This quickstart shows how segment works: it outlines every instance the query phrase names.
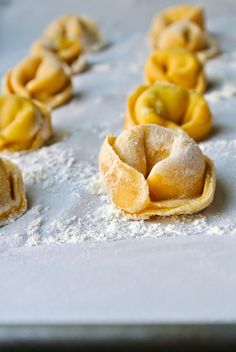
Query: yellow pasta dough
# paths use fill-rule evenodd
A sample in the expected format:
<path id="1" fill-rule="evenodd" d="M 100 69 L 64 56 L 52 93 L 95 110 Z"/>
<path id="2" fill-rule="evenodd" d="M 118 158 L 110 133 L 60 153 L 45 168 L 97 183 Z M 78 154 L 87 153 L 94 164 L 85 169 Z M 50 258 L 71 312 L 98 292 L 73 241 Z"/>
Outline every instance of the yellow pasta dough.
<path id="1" fill-rule="evenodd" d="M 212 115 L 208 105 L 203 96 L 195 92 L 173 84 L 162 82 L 160 82 L 153 85 L 140 85 L 128 99 L 127 110 L 125 118 L 125 128 L 128 128 L 134 125 L 151 124 L 155 124 L 174 129 L 183 129 L 189 136 L 198 141 L 206 137 L 210 130 L 212 125 Z"/>
<path id="2" fill-rule="evenodd" d="M 179 21 L 169 26 L 162 31 L 156 39 L 156 47 L 162 49 L 174 47 L 181 47 L 186 48 L 194 52 L 196 52 L 204 50 L 206 46 L 206 42 L 205 33 L 198 26 L 193 23 L 189 21 Z"/>
<path id="3" fill-rule="evenodd" d="M 30 99 L 15 95 L 2 95 L 0 98 L 0 150 L 5 150 L 15 151 L 36 149 L 42 146 L 52 135 L 51 116 L 50 112 L 47 107 L 37 101 L 33 101 Z"/>
<path id="4" fill-rule="evenodd" d="M 70 75 L 75 74 L 81 72 L 84 68 L 86 64 L 85 57 L 82 50 L 81 45 L 78 40 L 67 38 L 63 36 L 58 36 L 54 38 L 42 38 L 35 41 L 32 46 L 31 50 L 32 54 L 37 55 L 41 55 L 45 53 L 51 53 L 56 55 L 66 66 L 66 68 Z"/>
<path id="5" fill-rule="evenodd" d="M 154 18 L 151 27 L 150 33 L 150 37 L 154 39 L 168 26 L 176 22 L 184 20 L 190 21 L 198 26 L 203 30 L 205 26 L 205 17 L 204 12 L 202 7 L 197 5 L 184 4 L 170 7 L 157 14 Z"/>
<path id="6" fill-rule="evenodd" d="M 72 83 L 62 64 L 54 55 L 45 54 L 43 55 L 31 55 L 22 60 L 19 64 L 8 72 L 4 78 L 3 87 L 3 93 L 23 95 L 25 97 L 35 99 L 54 108 L 66 102 L 72 95 Z"/>
<path id="7" fill-rule="evenodd" d="M 176 131 L 158 126 L 154 125 L 143 125 L 133 127 L 124 132 L 116 138 L 112 136 L 108 136 L 103 143 L 99 156 L 99 162 L 100 170 L 103 175 L 108 192 L 114 204 L 126 213 L 137 218 L 147 218 L 157 215 L 161 216 L 185 214 L 191 214 L 199 211 L 207 207 L 213 200 L 215 188 L 215 172 L 213 162 L 203 155 L 196 142 L 182 132 Z"/>
<path id="8" fill-rule="evenodd" d="M 217 41 L 198 26 L 194 22 L 184 20 L 172 24 L 163 29 L 157 37 L 151 37 L 152 44 L 153 48 L 158 49 L 165 49 L 175 47 L 180 47 L 188 49 L 193 52 L 197 53 L 197 54 L 202 61 L 205 61 L 215 56 L 219 53 L 219 47 Z"/>
<path id="9" fill-rule="evenodd" d="M 195 55 L 188 50 L 180 48 L 168 48 L 170 49 L 157 50 L 151 54 L 146 63 L 145 68 L 145 78 L 148 83 L 152 84 L 159 81 L 165 81 L 176 84 L 189 89 L 193 89 L 200 93 L 204 93 L 206 86 L 206 80 L 202 63 L 198 59 Z"/>
<path id="10" fill-rule="evenodd" d="M 84 51 L 95 51 L 101 49 L 104 45 L 104 39 L 99 28 L 95 23 L 95 22 L 88 17 L 83 15 L 68 14 L 57 19 L 48 25 L 45 31 L 45 37 L 54 40 L 58 38 L 64 38 L 64 40 L 76 40 Z"/>
<path id="11" fill-rule="evenodd" d="M 12 162 L 9 160 L 4 158 L 0 158 L 0 226 L 4 225 L 10 222 L 19 217 L 26 211 L 27 205 L 27 201 L 25 196 L 25 192 L 24 185 L 20 169 Z"/>

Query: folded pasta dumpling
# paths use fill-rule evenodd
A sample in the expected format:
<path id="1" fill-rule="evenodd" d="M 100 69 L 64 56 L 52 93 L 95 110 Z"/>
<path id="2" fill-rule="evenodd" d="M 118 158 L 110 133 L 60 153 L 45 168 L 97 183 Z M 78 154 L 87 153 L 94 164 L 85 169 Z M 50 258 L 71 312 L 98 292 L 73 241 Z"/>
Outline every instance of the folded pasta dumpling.
<path id="1" fill-rule="evenodd" d="M 189 136 L 198 141 L 206 137 L 210 130 L 212 125 L 212 115 L 208 105 L 203 96 L 196 92 L 173 84 L 162 82 L 160 82 L 153 85 L 140 85 L 128 99 L 127 110 L 125 118 L 125 128 L 128 128 L 134 125 L 151 124 L 155 124 L 174 129 L 183 129 Z"/>
<path id="2" fill-rule="evenodd" d="M 25 196 L 25 192 L 24 185 L 20 169 L 12 162 L 9 160 L 4 158 L 0 158 L 0 226 L 8 223 L 19 217 L 26 211 L 27 205 L 27 201 Z"/>
<path id="3" fill-rule="evenodd" d="M 175 47 L 180 47 L 188 49 L 193 52 L 195 52 L 202 61 L 205 61 L 215 56 L 219 53 L 219 47 L 216 39 L 215 39 L 193 22 L 185 20 L 182 20 L 171 24 L 166 27 L 156 36 L 152 35 L 151 40 L 152 47 L 155 49 L 165 49 Z"/>
<path id="4" fill-rule="evenodd" d="M 99 162 L 100 170 L 104 177 L 107 190 L 114 204 L 128 214 L 141 218 L 147 218 L 157 215 L 161 216 L 185 214 L 191 214 L 199 211 L 207 207 L 213 200 L 215 188 L 215 172 L 213 162 L 203 155 L 196 142 L 184 133 L 154 125 L 143 125 L 133 127 L 124 132 L 116 138 L 112 136 L 107 137 L 102 146 L 99 156 Z"/>
<path id="5" fill-rule="evenodd" d="M 206 80 L 202 63 L 198 59 L 195 54 L 192 53 L 188 50 L 181 48 L 170 48 L 168 49 L 156 50 L 151 54 L 146 63 L 145 68 L 145 78 L 148 83 L 152 84 L 159 81 L 165 81 L 176 84 L 189 89 L 192 89 L 200 93 L 204 93 L 206 86 Z"/>
<path id="6" fill-rule="evenodd" d="M 51 114 L 47 107 L 37 101 L 33 101 L 30 99 L 15 95 L 2 95 L 0 98 L 0 150 L 5 150 L 15 151 L 36 149 L 42 146 L 52 135 Z"/>
<path id="7" fill-rule="evenodd" d="M 62 36 L 58 36 L 51 38 L 42 38 L 35 41 L 32 46 L 31 51 L 32 55 L 40 55 L 50 53 L 55 55 L 66 65 L 66 69 L 70 75 L 75 74 L 81 72 L 85 68 L 86 64 L 86 60 L 79 41 L 74 39 L 69 38 Z"/>
<path id="8" fill-rule="evenodd" d="M 197 5 L 184 4 L 170 7 L 162 11 L 155 16 L 152 22 L 150 33 L 150 38 L 155 40 L 160 33 L 168 26 L 176 22 L 184 20 L 190 21 L 196 24 L 203 30 L 205 26 L 205 18 L 204 11 L 202 7 Z"/>
<path id="9" fill-rule="evenodd" d="M 45 54 L 43 55 L 31 55 L 22 60 L 19 64 L 8 72 L 5 76 L 3 84 L 3 93 L 23 95 L 25 97 L 35 99 L 54 108 L 66 102 L 72 95 L 72 83 L 70 77 L 66 72 L 62 64 L 54 55 Z"/>
<path id="10" fill-rule="evenodd" d="M 95 22 L 88 17 L 83 15 L 69 14 L 57 19 L 48 25 L 44 33 L 45 37 L 54 40 L 58 38 L 64 38 L 64 40 L 76 40 L 81 47 L 83 51 L 95 51 L 101 49 L 104 45 L 104 39 L 99 28 L 95 23 Z"/>

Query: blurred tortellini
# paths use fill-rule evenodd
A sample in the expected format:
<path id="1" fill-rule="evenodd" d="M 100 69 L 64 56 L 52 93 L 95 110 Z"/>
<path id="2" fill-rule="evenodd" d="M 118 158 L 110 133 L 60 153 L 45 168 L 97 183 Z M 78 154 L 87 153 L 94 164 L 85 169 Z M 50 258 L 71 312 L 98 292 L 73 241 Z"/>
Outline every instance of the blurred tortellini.
<path id="1" fill-rule="evenodd" d="M 124 132 L 116 138 L 111 135 L 107 137 L 102 146 L 99 156 L 99 162 L 100 170 L 103 175 L 107 190 L 114 204 L 121 209 L 127 214 L 135 216 L 137 218 L 147 218 L 157 215 L 162 216 L 178 214 L 191 214 L 197 212 L 206 207 L 212 202 L 214 196 L 215 186 L 215 173 L 213 163 L 205 156 L 202 153 L 196 142 L 182 132 L 176 131 L 158 126 L 154 125 L 143 125 L 133 127 Z"/>
<path id="2" fill-rule="evenodd" d="M 128 128 L 134 125 L 155 124 L 165 127 L 184 130 L 189 136 L 198 141 L 206 137 L 211 129 L 212 123 L 212 114 L 206 101 L 203 96 L 192 90 L 189 90 L 174 84 L 160 82 L 153 85 L 142 85 L 138 87 L 128 99 L 127 110 L 125 118 L 125 128 Z"/>
<path id="3" fill-rule="evenodd" d="M 52 135 L 51 118 L 50 112 L 47 107 L 40 103 L 24 97 L 15 95 L 0 95 L 0 150 L 16 151 L 37 149 L 43 145 Z"/>
<path id="4" fill-rule="evenodd" d="M 194 5 L 181 5 L 167 9 L 154 18 L 149 35 L 151 45 L 153 49 L 165 49 L 173 47 L 179 47 L 186 48 L 196 53 L 202 61 L 209 59 L 215 56 L 219 53 L 219 47 L 216 39 L 209 35 L 204 28 L 204 14 L 201 7 Z"/>
<path id="5" fill-rule="evenodd" d="M 76 40 L 79 44 L 83 51 L 95 51 L 101 49 L 105 44 L 103 36 L 99 28 L 95 22 L 87 16 L 74 14 L 69 14 L 61 17 L 57 19 L 48 25 L 44 33 L 45 37 L 49 39 L 62 38 L 69 40 Z"/>
<path id="6" fill-rule="evenodd" d="M 179 85 L 185 88 L 192 89 L 200 93 L 204 93 L 206 86 L 206 79 L 202 63 L 198 59 L 196 55 L 185 49 L 179 48 L 171 48 L 169 49 L 157 50 L 152 53 L 148 59 L 145 66 L 145 78 L 146 82 L 152 84 L 159 81 L 165 81 Z"/>
<path id="7" fill-rule="evenodd" d="M 46 29 L 42 38 L 35 41 L 30 51 L 35 55 L 49 52 L 56 55 L 66 66 L 67 72 L 72 75 L 81 72 L 86 65 L 86 54 L 87 52 L 100 50 L 105 44 L 105 41 L 99 28 L 95 23 L 95 22 L 86 16 L 73 14 L 69 14 L 61 17 L 49 24 Z"/>
<path id="8" fill-rule="evenodd" d="M 177 22 L 184 20 L 190 21 L 194 23 L 202 29 L 204 29 L 205 25 L 205 17 L 203 8 L 201 6 L 188 4 L 184 4 L 182 5 L 178 5 L 167 8 L 156 15 L 154 18 L 151 26 L 150 35 L 154 37 L 154 39 L 167 27 Z"/>
<path id="9" fill-rule="evenodd" d="M 10 160 L 1 157 L 0 160 L 0 226 L 4 225 L 18 218 L 26 211 L 27 207 L 27 201 L 26 199 L 24 185 L 20 169 L 12 162 Z"/>
<path id="10" fill-rule="evenodd" d="M 4 93 L 21 95 L 30 98 L 35 99 L 54 108 L 64 103 L 70 99 L 72 95 L 72 84 L 70 76 L 66 72 L 60 60 L 57 59 L 54 55 L 46 54 L 40 55 L 31 55 L 22 60 L 17 66 L 12 69 L 5 75 L 3 85 L 3 91 Z"/>
<path id="11" fill-rule="evenodd" d="M 49 53 L 54 54 L 64 63 L 66 71 L 71 75 L 81 72 L 85 68 L 86 64 L 86 60 L 79 41 L 61 36 L 58 36 L 54 38 L 43 38 L 36 40 L 33 44 L 31 49 L 31 53 L 35 55 L 40 55 Z"/>

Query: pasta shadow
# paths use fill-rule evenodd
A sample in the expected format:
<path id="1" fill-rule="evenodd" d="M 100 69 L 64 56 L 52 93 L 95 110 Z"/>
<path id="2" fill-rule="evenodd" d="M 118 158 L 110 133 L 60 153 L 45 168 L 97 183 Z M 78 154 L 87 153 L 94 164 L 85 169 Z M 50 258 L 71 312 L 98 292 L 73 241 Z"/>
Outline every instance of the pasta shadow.
<path id="1" fill-rule="evenodd" d="M 217 179 L 216 184 L 216 189 L 214 199 L 210 206 L 203 211 L 202 214 L 206 216 L 215 216 L 221 214 L 226 211 L 226 210 L 229 206 L 230 200 L 230 190 L 228 189 L 227 188 L 225 184 L 221 179 Z"/>
<path id="2" fill-rule="evenodd" d="M 212 78 L 208 78 L 207 89 L 207 93 L 209 93 L 219 88 L 222 84 L 223 83 L 219 80 L 221 79 Z"/>
<path id="3" fill-rule="evenodd" d="M 208 140 L 213 137 L 217 136 L 223 133 L 227 128 L 226 126 L 218 124 L 217 124 L 213 126 L 211 130 L 207 139 L 205 140 Z"/>

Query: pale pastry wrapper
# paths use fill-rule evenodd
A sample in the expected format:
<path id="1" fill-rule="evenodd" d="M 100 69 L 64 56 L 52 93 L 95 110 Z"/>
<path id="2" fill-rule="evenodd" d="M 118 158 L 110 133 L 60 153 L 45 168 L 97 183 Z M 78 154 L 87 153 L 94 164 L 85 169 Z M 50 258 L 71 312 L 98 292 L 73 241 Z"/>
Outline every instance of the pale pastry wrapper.
<path id="1" fill-rule="evenodd" d="M 99 156 L 99 162 L 100 170 L 103 175 L 106 187 L 109 194 L 114 205 L 122 210 L 123 214 L 129 218 L 135 220 L 146 220 L 154 216 L 188 215 L 196 213 L 208 207 L 213 201 L 215 191 L 216 179 L 215 168 L 213 162 L 206 156 L 204 156 L 206 165 L 205 172 L 203 189 L 202 194 L 190 199 L 175 199 L 155 201 L 151 201 L 150 197 L 148 184 L 143 174 L 122 161 L 118 155 L 117 155 L 112 146 L 117 138 L 110 135 L 106 137 L 101 149 Z M 134 193 L 136 199 L 131 202 L 129 211 L 123 209 L 122 204 L 118 204 L 117 200 L 120 196 L 119 192 L 121 192 L 125 198 L 129 197 L 132 200 Z M 120 184 L 120 188 L 116 186 Z"/>
<path id="2" fill-rule="evenodd" d="M 178 21 L 185 20 L 191 21 L 197 25 L 202 29 L 206 28 L 205 27 L 205 14 L 202 6 L 197 5 L 187 4 L 181 5 L 175 5 L 167 8 L 156 14 L 152 21 L 151 27 L 150 31 L 152 31 L 158 34 L 167 26 Z"/>
<path id="3" fill-rule="evenodd" d="M 177 84 L 187 89 L 192 89 L 197 92 L 201 94 L 205 92 L 207 84 L 206 76 L 204 70 L 204 65 L 202 61 L 193 53 L 189 50 L 177 47 L 177 48 L 162 49 L 158 49 L 152 52 L 148 58 L 145 65 L 144 72 L 145 82 L 148 84 L 153 84 L 157 82 L 165 81 L 171 83 Z M 183 64 L 183 58 L 185 58 L 185 67 Z M 194 83 L 189 84 L 190 81 L 194 81 Z M 191 64 L 191 68 L 190 70 L 189 64 Z M 177 65 L 179 61 L 180 65 Z"/>
<path id="4" fill-rule="evenodd" d="M 164 35 L 165 37 L 168 31 L 169 38 L 172 29 L 173 27 L 173 35 L 176 35 L 181 27 L 186 27 L 186 30 L 191 28 L 192 36 L 192 40 L 198 42 L 198 45 L 202 47 L 195 50 L 188 48 L 193 51 L 203 63 L 215 57 L 220 54 L 220 48 L 217 39 L 215 38 L 206 31 L 202 29 L 194 23 L 188 20 L 180 20 L 182 21 L 177 21 L 172 24 L 168 25 L 163 25 L 159 27 L 158 33 L 155 29 L 151 29 L 148 36 L 149 40 L 150 46 L 152 50 L 161 49 L 179 46 L 175 43 L 174 45 L 170 46 L 170 44 L 165 44 Z"/>
<path id="5" fill-rule="evenodd" d="M 78 40 L 80 43 L 84 52 L 95 52 L 99 51 L 105 47 L 106 43 L 101 31 L 97 24 L 90 18 L 88 16 L 84 15 L 68 14 L 57 19 L 48 25 L 43 35 L 47 38 L 52 38 L 62 34 L 69 38 Z"/>
<path id="6" fill-rule="evenodd" d="M 72 83 L 71 79 L 60 60 L 58 60 L 54 54 L 44 53 L 40 55 L 30 55 L 24 59 L 15 67 L 7 72 L 4 78 L 2 89 L 4 94 L 16 94 L 39 101 L 47 105 L 51 108 L 55 108 L 67 102 L 72 97 L 73 91 Z M 38 70 L 41 70 L 39 75 L 35 76 Z"/>
<path id="7" fill-rule="evenodd" d="M 11 107 L 11 103 L 17 102 L 25 104 L 25 105 L 15 112 L 15 119 L 10 122 L 10 131 L 7 130 L 9 126 L 5 126 L 5 129 L 0 128 L 0 150 L 8 151 L 12 152 L 19 151 L 28 151 L 35 150 L 43 146 L 53 135 L 53 131 L 51 121 L 51 112 L 48 107 L 38 101 L 33 100 L 16 95 L 0 95 L 0 100 L 2 99 L 7 101 Z M 29 137 L 23 140 L 8 135 L 16 134 L 21 135 L 21 128 L 24 128 L 24 132 L 29 131 Z M 33 114 L 28 117 L 27 113 L 29 108 L 32 108 L 31 113 Z M 1 115 L 2 113 L 0 108 L 0 123 L 1 121 Z M 8 113 L 5 109 L 4 114 Z M 34 121 L 32 123 L 32 115 L 33 117 Z M 32 131 L 35 131 L 31 137 Z"/>
<path id="8" fill-rule="evenodd" d="M 23 181 L 20 169 L 14 163 L 7 159 L 1 157 L 0 162 L 0 168 L 5 168 L 7 175 L 4 175 L 1 169 L 0 173 L 2 177 L 8 177 L 9 185 L 0 191 L 3 198 L 6 198 L 1 201 L 0 210 L 0 226 L 5 225 L 15 220 L 24 214 L 27 208 L 27 200 L 25 194 L 25 190 Z M 6 183 L 5 180 L 1 180 L 1 183 Z"/>
<path id="9" fill-rule="evenodd" d="M 43 55 L 48 54 L 55 55 L 56 58 L 62 61 L 62 63 L 67 74 L 71 76 L 78 74 L 82 72 L 86 69 L 87 65 L 87 58 L 85 53 L 80 51 L 77 53 L 72 53 L 70 54 L 74 56 L 74 60 L 70 60 L 70 58 L 67 60 L 59 55 L 54 49 L 53 46 L 53 40 L 48 38 L 42 38 L 35 40 L 31 48 L 31 51 L 32 55 Z"/>
<path id="10" fill-rule="evenodd" d="M 143 93 L 153 86 L 161 86 L 177 87 L 182 90 L 188 92 L 189 96 L 193 94 L 197 94 L 202 97 L 202 101 L 203 101 L 207 109 L 207 115 L 197 119 L 191 120 L 184 124 L 180 125 L 168 119 L 158 115 L 158 125 L 176 130 L 182 130 L 188 134 L 192 138 L 197 141 L 203 140 L 208 135 L 210 130 L 212 126 L 212 115 L 209 107 L 207 103 L 203 97 L 199 94 L 193 91 L 176 85 L 168 82 L 158 82 L 152 85 L 145 84 L 138 86 L 132 94 L 128 97 L 127 104 L 127 108 L 124 121 L 124 129 L 127 129 L 131 127 L 139 124 L 137 121 L 135 111 L 135 106 L 138 99 L 141 95 Z M 169 104 L 173 103 L 170 100 Z"/>
<path id="11" fill-rule="evenodd" d="M 204 63 L 209 60 L 212 59 L 217 56 L 221 53 L 221 50 L 217 39 L 211 35 L 207 33 L 205 33 L 206 43 L 206 47 L 204 50 L 197 52 L 197 55 L 199 59 L 202 63 Z"/>

